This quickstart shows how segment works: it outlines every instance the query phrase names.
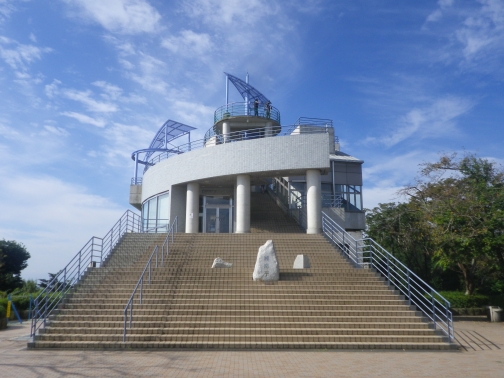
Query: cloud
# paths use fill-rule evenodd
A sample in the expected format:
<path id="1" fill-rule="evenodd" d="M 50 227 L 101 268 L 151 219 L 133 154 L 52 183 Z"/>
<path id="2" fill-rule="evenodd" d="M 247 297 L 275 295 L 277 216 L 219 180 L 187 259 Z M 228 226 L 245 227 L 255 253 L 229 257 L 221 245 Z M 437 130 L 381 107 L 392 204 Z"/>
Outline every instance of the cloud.
<path id="1" fill-rule="evenodd" d="M 67 111 L 65 112 L 61 112 L 60 115 L 66 116 L 75 119 L 81 123 L 85 124 L 89 124 L 98 127 L 102 128 L 106 125 L 106 121 L 102 119 L 96 119 L 86 115 L 80 113 Z"/>
<path id="2" fill-rule="evenodd" d="M 380 143 L 389 147 L 414 137 L 418 139 L 437 138 L 449 135 L 453 135 L 457 131 L 455 122 L 456 118 L 468 112 L 474 106 L 473 102 L 467 99 L 452 96 L 448 96 L 434 101 L 430 104 L 423 107 L 415 107 L 409 111 L 396 122 L 396 126 L 385 136 L 379 137 L 370 137 L 365 141 L 369 143 Z"/>
<path id="3" fill-rule="evenodd" d="M 160 94 L 167 94 L 168 85 L 164 79 L 165 63 L 162 61 L 150 55 L 142 53 L 140 56 L 140 60 L 138 64 L 140 69 L 139 71 L 132 71 L 127 74 L 131 79 L 141 85 L 141 87 L 145 90 Z"/>
<path id="4" fill-rule="evenodd" d="M 44 128 L 46 131 L 50 133 L 58 136 L 62 136 L 66 137 L 66 136 L 70 135 L 68 131 L 62 128 L 49 125 L 45 125 Z"/>
<path id="5" fill-rule="evenodd" d="M 147 147 L 154 136 L 155 135 L 152 130 L 147 129 L 134 125 L 127 125 L 119 123 L 115 123 L 104 131 L 104 136 L 107 140 L 107 145 L 103 146 L 101 154 L 105 156 L 109 164 L 122 166 L 126 165 L 131 166 L 131 153 L 136 150 Z"/>
<path id="6" fill-rule="evenodd" d="M 45 175 L 24 175 L 17 172 L 8 172 L 9 180 L 0 180 L 0 191 L 2 195 L 0 199 L 0 235 L 9 240 L 16 240 L 25 244 L 31 255 L 28 266 L 22 273 L 23 278 L 30 279 L 46 278 L 48 272 L 55 272 L 64 267 L 68 262 L 92 236 L 103 237 L 124 211 L 119 206 L 108 199 L 88 192 L 84 187 L 68 183 L 54 177 Z M 0 169 L 3 175 L 7 174 L 6 170 Z"/>
<path id="7" fill-rule="evenodd" d="M 167 37 L 162 41 L 161 45 L 173 53 L 193 56 L 196 55 L 202 55 L 207 53 L 212 50 L 213 46 L 210 36 L 205 33 L 198 34 L 190 30 L 183 30 L 178 37 Z"/>
<path id="8" fill-rule="evenodd" d="M 1 22 L 9 18 L 12 13 L 16 10 L 15 6 L 12 4 L 16 1 L 14 0 L 0 0 L 0 22 Z"/>
<path id="9" fill-rule="evenodd" d="M 436 33 L 447 38 L 448 42 L 444 46 L 442 51 L 436 53 L 437 59 L 441 59 L 448 63 L 458 62 L 463 69 L 475 69 L 485 71 L 495 71 L 501 69 L 502 57 L 504 53 L 504 3 L 500 0 L 479 0 L 475 3 L 471 2 L 464 4 L 456 3 L 452 0 L 439 0 L 438 8 L 427 17 L 425 27 L 437 27 Z"/>
<path id="10" fill-rule="evenodd" d="M 88 110 L 92 112 L 107 113 L 112 113 L 118 110 L 117 105 L 109 102 L 100 102 L 91 98 L 92 94 L 90 90 L 84 91 L 80 91 L 72 89 L 65 89 L 62 93 L 66 98 L 82 103 Z"/>
<path id="11" fill-rule="evenodd" d="M 258 20 L 263 18 L 268 15 L 275 14 L 280 10 L 275 2 L 260 0 L 239 1 L 229 0 L 195 0 L 190 2 L 185 2 L 185 12 L 193 18 L 202 20 L 204 22 L 215 25 L 232 24 L 241 26 L 239 27 L 249 26 L 255 24 Z"/>
<path id="12" fill-rule="evenodd" d="M 0 56 L 12 69 L 23 71 L 27 69 L 28 65 L 37 60 L 41 60 L 42 54 L 47 53 L 52 51 L 52 49 L 45 47 L 41 48 L 33 45 L 29 45 L 21 44 L 16 41 L 0 35 Z"/>
<path id="13" fill-rule="evenodd" d="M 158 30 L 161 17 L 157 10 L 144 0 L 63 0 L 78 9 L 78 16 L 84 17 L 99 24 L 108 31 L 121 34 L 131 35 L 145 33 L 152 33 Z"/>

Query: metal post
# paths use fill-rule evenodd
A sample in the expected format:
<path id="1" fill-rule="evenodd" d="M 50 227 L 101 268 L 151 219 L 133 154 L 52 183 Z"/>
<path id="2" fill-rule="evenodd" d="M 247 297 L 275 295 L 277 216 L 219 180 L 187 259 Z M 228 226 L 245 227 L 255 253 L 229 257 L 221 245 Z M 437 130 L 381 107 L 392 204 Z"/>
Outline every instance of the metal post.
<path id="1" fill-rule="evenodd" d="M 133 301 L 131 302 L 130 311 L 130 325 L 129 327 L 131 330 L 132 326 L 132 322 L 133 312 L 132 314 L 133 308 Z"/>
<path id="2" fill-rule="evenodd" d="M 388 254 L 386 255 L 387 261 L 387 275 L 388 285 L 390 285 L 390 267 L 389 258 Z"/>
<path id="3" fill-rule="evenodd" d="M 79 251 L 79 256 L 78 271 L 78 280 L 80 280 L 81 263 L 81 251 L 83 250 Z"/>
<path id="4" fill-rule="evenodd" d="M 141 281 L 140 297 L 140 304 L 142 304 L 143 292 L 143 278 L 142 276 Z"/>
<path id="5" fill-rule="evenodd" d="M 229 90 L 229 79 L 227 74 L 226 76 L 226 105 L 229 104 L 229 98 L 228 94 Z"/>
<path id="6" fill-rule="evenodd" d="M 411 304 L 411 296 L 410 279 L 410 272 L 411 271 L 407 270 L 407 279 L 408 295 L 408 302 L 410 306 Z"/>
<path id="7" fill-rule="evenodd" d="M 436 329 L 436 318 L 435 301 L 434 296 L 431 291 L 431 295 L 432 309 L 433 317 L 434 329 Z"/>

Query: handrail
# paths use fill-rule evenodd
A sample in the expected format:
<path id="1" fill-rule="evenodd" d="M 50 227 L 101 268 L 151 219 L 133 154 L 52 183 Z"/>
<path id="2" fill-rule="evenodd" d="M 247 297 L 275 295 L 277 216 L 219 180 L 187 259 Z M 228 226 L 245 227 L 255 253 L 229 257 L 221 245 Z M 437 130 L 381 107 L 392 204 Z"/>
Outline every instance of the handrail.
<path id="1" fill-rule="evenodd" d="M 47 320 L 53 313 L 57 309 L 60 304 L 80 281 L 88 269 L 92 267 L 102 267 L 104 261 L 110 254 L 125 233 L 130 232 L 140 232 L 141 228 L 141 217 L 128 209 L 106 235 L 102 238 L 92 237 L 76 255 L 71 259 L 69 263 L 54 276 L 44 289 L 34 300 L 34 306 L 31 312 L 31 316 L 32 320 L 31 325 L 30 336 L 35 340 L 36 333 L 42 326 L 45 328 Z"/>
<path id="2" fill-rule="evenodd" d="M 419 310 L 433 323 L 435 329 L 438 328 L 446 334 L 451 343 L 454 339 L 453 317 L 450 309 L 450 302 L 443 298 L 440 294 L 408 268 L 401 262 L 371 238 L 356 240 L 322 210 L 322 229 L 327 238 L 345 254 L 357 266 L 361 268 L 374 268 L 387 280 L 388 284 L 393 286 L 403 294 L 410 305 L 414 305 Z"/>
<path id="3" fill-rule="evenodd" d="M 135 151 L 132 156 L 134 160 L 145 166 L 144 173 L 152 166 L 165 159 L 202 148 L 209 147 L 229 143 L 238 142 L 268 137 L 293 136 L 303 134 L 311 134 L 328 133 L 328 128 L 324 126 L 318 126 L 307 128 L 303 128 L 298 125 L 289 125 L 285 126 L 273 126 L 232 132 L 225 134 L 216 134 L 212 127 L 202 139 L 198 140 L 176 146 L 172 146 L 169 150 L 156 150 L 157 155 L 146 161 L 142 160 L 141 155 L 145 156 L 149 153 L 149 149 Z M 141 185 L 143 179 L 139 177 L 133 177 L 131 181 L 132 185 Z"/>
<path id="4" fill-rule="evenodd" d="M 129 327 L 131 330 L 133 323 L 133 301 L 138 289 L 140 289 L 139 296 L 139 304 L 142 304 L 143 296 L 143 290 L 144 276 L 148 271 L 148 284 L 151 284 L 152 264 L 155 256 L 155 268 L 157 268 L 159 257 L 161 257 L 161 266 L 164 266 L 165 255 L 168 256 L 170 249 L 170 235 L 172 245 L 174 241 L 174 235 L 178 230 L 178 217 L 175 218 L 170 227 L 167 231 L 167 235 L 160 251 L 159 246 L 156 245 L 138 281 L 123 311 L 124 319 L 123 342 L 126 342 L 126 337 L 128 318 L 128 309 L 130 313 L 129 318 Z M 162 256 L 158 256 L 160 252 Z"/>
<path id="5" fill-rule="evenodd" d="M 253 102 L 236 102 L 232 103 L 229 103 L 218 108 L 214 113 L 214 124 L 224 119 L 239 116 L 256 116 L 271 119 L 276 122 L 280 124 L 280 113 L 278 109 L 270 105 L 269 112 L 266 104 L 259 104 L 256 110 Z"/>

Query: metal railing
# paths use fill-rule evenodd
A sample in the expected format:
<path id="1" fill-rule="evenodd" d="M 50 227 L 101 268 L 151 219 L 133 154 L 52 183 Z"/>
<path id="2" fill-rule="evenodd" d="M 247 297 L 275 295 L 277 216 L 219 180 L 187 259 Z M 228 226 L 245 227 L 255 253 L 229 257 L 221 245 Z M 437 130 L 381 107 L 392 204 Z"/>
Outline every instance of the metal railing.
<path id="1" fill-rule="evenodd" d="M 280 113 L 278 109 L 270 105 L 270 110 L 268 111 L 266 104 L 260 104 L 256 109 L 253 102 L 236 102 L 224 105 L 218 108 L 214 113 L 214 124 L 224 119 L 239 116 L 256 116 L 274 120 L 278 123 L 280 123 Z"/>
<path id="2" fill-rule="evenodd" d="M 438 328 L 446 334 L 451 343 L 454 339 L 453 320 L 449 302 L 401 262 L 372 239 L 368 238 L 356 240 L 334 221 L 323 211 L 322 216 L 322 229 L 327 238 L 345 254 L 359 268 L 373 268 L 386 279 L 388 284 L 400 291 L 405 297 L 409 304 L 414 306 L 426 316 L 436 329 Z"/>
<path id="3" fill-rule="evenodd" d="M 144 173 L 152 166 L 162 161 L 171 157 L 202 148 L 209 147 L 229 143 L 238 142 L 268 137 L 291 136 L 303 134 L 319 134 L 328 132 L 328 127 L 322 126 L 311 127 L 307 129 L 300 128 L 300 125 L 289 125 L 287 126 L 273 126 L 269 128 L 258 128 L 233 132 L 226 134 L 216 134 L 213 128 L 207 131 L 204 138 L 199 140 L 177 146 L 170 147 L 170 151 L 157 151 L 155 156 L 141 164 L 145 164 Z M 139 185 L 143 182 L 141 177 L 133 177 L 131 181 L 132 185 Z M 134 156 L 134 160 L 142 161 L 139 154 L 147 154 L 146 150 L 137 151 L 138 156 Z"/>
<path id="4" fill-rule="evenodd" d="M 341 208 L 342 208 L 344 204 L 342 195 L 340 194 L 329 194 L 323 193 L 322 196 L 322 207 Z"/>
<path id="5" fill-rule="evenodd" d="M 34 305 L 31 311 L 31 327 L 30 336 L 35 340 L 36 333 L 41 327 L 45 327 L 48 319 L 79 282 L 89 268 L 102 266 L 104 261 L 110 254 L 113 249 L 119 242 L 124 234 L 128 232 L 140 232 L 141 228 L 141 217 L 128 209 L 106 235 L 102 238 L 92 237 L 76 255 L 71 259 L 69 263 L 52 278 L 44 289 L 34 300 Z"/>
<path id="6" fill-rule="evenodd" d="M 167 235 L 161 248 L 158 246 L 155 247 L 130 297 L 123 311 L 124 319 L 123 342 L 126 342 L 126 338 L 128 319 L 128 309 L 129 311 L 129 327 L 131 330 L 133 323 L 133 316 L 134 298 L 138 291 L 138 298 L 139 304 L 142 304 L 143 298 L 143 288 L 146 273 L 148 275 L 146 283 L 151 284 L 151 279 L 153 267 L 157 269 L 159 261 L 161 266 L 164 266 L 165 257 L 169 256 L 170 248 L 170 237 L 172 245 L 174 241 L 174 235 L 178 230 L 178 217 L 175 218 L 167 232 Z"/>

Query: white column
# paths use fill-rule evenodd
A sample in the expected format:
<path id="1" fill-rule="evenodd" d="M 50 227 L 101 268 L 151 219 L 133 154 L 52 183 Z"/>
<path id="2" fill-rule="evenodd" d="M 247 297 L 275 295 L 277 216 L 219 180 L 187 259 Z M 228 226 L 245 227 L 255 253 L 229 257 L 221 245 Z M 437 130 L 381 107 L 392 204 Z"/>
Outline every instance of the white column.
<path id="1" fill-rule="evenodd" d="M 236 192 L 236 202 L 235 206 L 236 212 L 236 233 L 250 233 L 250 196 L 251 198 L 250 175 L 237 175 Z"/>
<path id="2" fill-rule="evenodd" d="M 225 143 L 229 142 L 228 141 L 228 136 L 230 132 L 230 126 L 228 122 L 223 122 L 222 125 L 222 131 L 224 142 Z"/>
<path id="3" fill-rule="evenodd" d="M 187 183 L 186 210 L 186 218 L 185 233 L 198 233 L 199 213 L 199 183 Z"/>
<path id="4" fill-rule="evenodd" d="M 317 234 L 321 232 L 321 223 L 322 225 L 321 216 L 321 174 L 319 170 L 310 169 L 306 171 L 306 176 L 307 194 L 306 198 L 307 226 L 307 234 Z"/>
<path id="5" fill-rule="evenodd" d="M 265 132 L 265 137 L 269 137 L 273 136 L 272 127 L 272 123 L 273 122 L 269 121 L 266 123 Z"/>

